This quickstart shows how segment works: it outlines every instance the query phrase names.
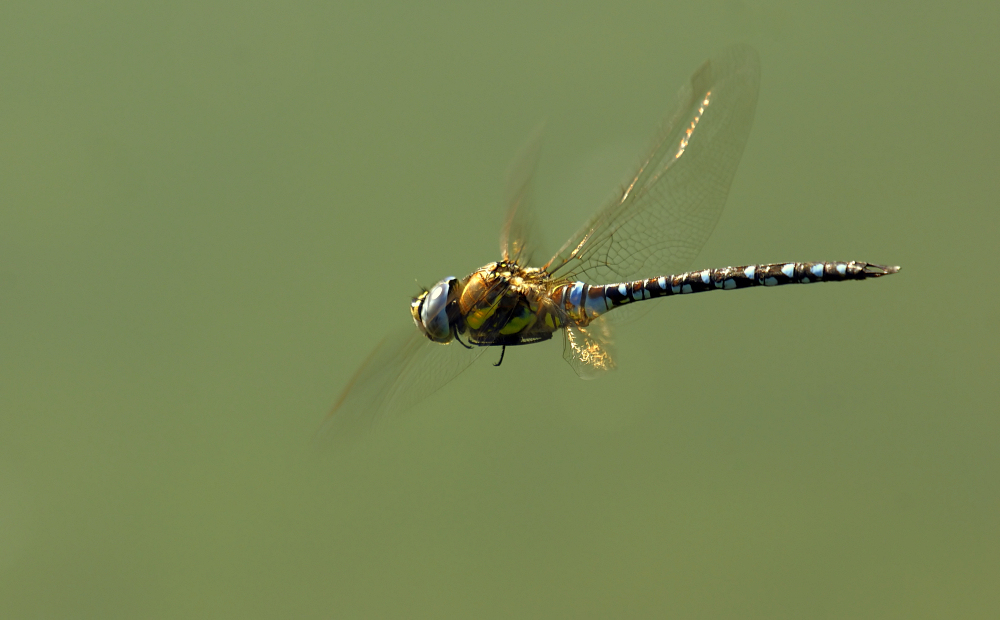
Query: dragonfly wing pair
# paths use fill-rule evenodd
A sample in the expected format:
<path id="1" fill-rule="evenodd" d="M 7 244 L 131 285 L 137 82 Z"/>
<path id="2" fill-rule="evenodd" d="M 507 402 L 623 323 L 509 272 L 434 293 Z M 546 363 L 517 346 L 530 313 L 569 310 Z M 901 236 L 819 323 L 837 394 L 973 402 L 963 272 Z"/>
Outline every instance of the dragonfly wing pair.
<path id="1" fill-rule="evenodd" d="M 376 429 L 385 421 L 407 410 L 436 391 L 457 376 L 486 351 L 486 347 L 464 347 L 456 343 L 444 345 L 430 341 L 411 324 L 385 337 L 354 375 L 325 421 L 318 436 L 323 440 L 366 434 Z"/>
<path id="2" fill-rule="evenodd" d="M 555 279 L 570 282 L 622 282 L 658 274 L 678 273 L 687 268 L 706 243 L 721 214 L 752 126 L 758 96 L 760 71 L 758 54 L 747 46 L 734 46 L 704 63 L 678 93 L 676 108 L 666 116 L 645 160 L 619 198 L 594 215 L 543 268 Z M 650 309 L 652 304 L 632 304 L 591 322 L 587 327 L 567 325 L 564 357 L 582 378 L 591 378 L 615 367 L 610 348 L 609 318 L 618 323 L 636 318 Z"/>

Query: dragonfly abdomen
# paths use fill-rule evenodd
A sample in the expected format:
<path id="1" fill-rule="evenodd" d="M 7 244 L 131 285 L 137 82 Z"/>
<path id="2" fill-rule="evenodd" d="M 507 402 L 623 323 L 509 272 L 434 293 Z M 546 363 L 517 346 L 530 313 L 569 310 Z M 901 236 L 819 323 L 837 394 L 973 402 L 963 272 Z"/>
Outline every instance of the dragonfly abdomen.
<path id="1" fill-rule="evenodd" d="M 758 286 L 773 286 L 868 279 L 896 273 L 900 267 L 876 265 L 864 262 L 851 261 L 847 262 L 797 262 L 750 265 L 703 270 L 634 281 L 597 286 L 590 286 L 578 281 L 568 286 L 564 300 L 570 314 L 581 319 L 590 320 L 617 307 L 644 300 L 674 295 L 723 290 L 733 290 Z"/>

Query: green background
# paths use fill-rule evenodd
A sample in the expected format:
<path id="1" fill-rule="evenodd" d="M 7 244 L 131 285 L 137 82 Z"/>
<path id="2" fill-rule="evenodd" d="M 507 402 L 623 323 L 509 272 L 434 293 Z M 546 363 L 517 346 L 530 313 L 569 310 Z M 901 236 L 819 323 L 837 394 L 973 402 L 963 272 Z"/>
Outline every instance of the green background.
<path id="1" fill-rule="evenodd" d="M 997 3 L 719 2 L 486 3 L 4 2 L 0 11 L 0 618 L 360 618 L 365 617 L 994 618 L 1000 609 L 1000 451 L 997 260 L 1000 187 L 1000 10 Z M 755 125 L 721 222 L 693 268 L 791 260 L 860 260 L 903 265 L 901 274 L 877 281 L 670 299 L 618 333 L 619 371 L 597 382 L 580 382 L 554 342 L 510 351 L 499 370 L 483 360 L 398 422 L 353 448 L 316 455 L 309 440 L 356 367 L 387 330 L 407 323 L 409 295 L 447 275 L 461 276 L 496 257 L 505 168 L 535 125 L 548 119 L 537 187 L 540 226 L 553 250 L 620 184 L 680 86 L 701 61 L 736 40 L 749 42 L 761 52 L 763 75 Z"/>

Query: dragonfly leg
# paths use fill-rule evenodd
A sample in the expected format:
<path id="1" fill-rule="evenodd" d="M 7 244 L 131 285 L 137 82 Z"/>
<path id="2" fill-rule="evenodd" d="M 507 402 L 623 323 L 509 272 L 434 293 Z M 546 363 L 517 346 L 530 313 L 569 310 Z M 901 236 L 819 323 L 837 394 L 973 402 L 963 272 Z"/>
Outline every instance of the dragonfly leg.
<path id="1" fill-rule="evenodd" d="M 502 363 L 504 357 L 505 349 L 505 345 L 502 345 L 501 355 L 499 361 L 493 365 L 496 367 L 499 367 Z"/>
<path id="2" fill-rule="evenodd" d="M 473 347 L 462 342 L 459 337 L 457 331 L 456 331 L 454 335 L 455 340 L 460 344 L 467 349 L 472 349 Z"/>

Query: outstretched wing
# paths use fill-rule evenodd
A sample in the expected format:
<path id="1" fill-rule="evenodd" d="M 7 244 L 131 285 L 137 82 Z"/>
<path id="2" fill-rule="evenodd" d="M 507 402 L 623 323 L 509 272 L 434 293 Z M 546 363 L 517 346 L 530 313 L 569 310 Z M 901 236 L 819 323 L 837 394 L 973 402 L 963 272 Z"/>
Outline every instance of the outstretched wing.
<path id="1" fill-rule="evenodd" d="M 616 367 L 612 350 L 610 332 L 608 324 L 603 317 L 591 322 L 589 326 L 584 327 L 574 323 L 568 323 L 565 329 L 565 337 L 563 357 L 580 377 L 584 379 L 593 379 Z"/>
<path id="2" fill-rule="evenodd" d="M 387 419 L 405 411 L 434 392 L 457 376 L 485 351 L 486 347 L 467 348 L 457 342 L 441 344 L 431 341 L 410 325 L 389 335 L 375 349 L 354 376 L 327 417 L 316 439 L 323 443 L 370 432 Z"/>
<path id="3" fill-rule="evenodd" d="M 594 216 L 544 267 L 554 278 L 602 283 L 633 280 L 683 271 L 701 250 L 719 218 L 751 128 L 757 100 L 759 80 L 759 57 L 749 46 L 734 46 L 704 63 L 681 90 L 677 108 L 667 116 L 648 157 L 618 199 Z"/>
<path id="4" fill-rule="evenodd" d="M 512 163 L 507 173 L 506 186 L 507 211 L 500 238 L 501 257 L 505 260 L 516 261 L 523 265 L 530 264 L 532 253 L 538 249 L 538 234 L 533 217 L 532 200 L 532 182 L 540 151 L 544 126 L 540 124 L 533 132 Z"/>

